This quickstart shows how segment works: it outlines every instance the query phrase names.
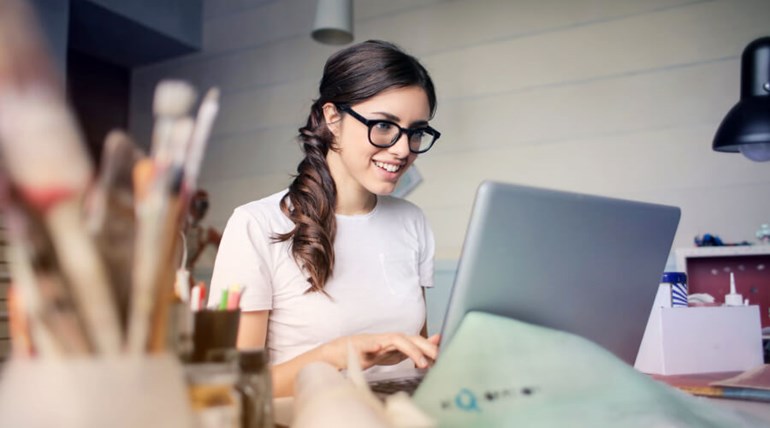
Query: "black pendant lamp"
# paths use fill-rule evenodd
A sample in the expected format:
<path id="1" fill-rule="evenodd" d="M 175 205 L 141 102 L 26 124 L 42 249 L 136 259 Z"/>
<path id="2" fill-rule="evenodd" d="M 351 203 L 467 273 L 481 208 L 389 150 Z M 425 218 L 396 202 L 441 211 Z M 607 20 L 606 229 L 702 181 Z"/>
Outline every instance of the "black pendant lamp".
<path id="1" fill-rule="evenodd" d="M 770 161 L 770 37 L 763 37 L 753 41 L 743 50 L 741 66 L 741 99 L 727 114 L 721 123 L 715 135 L 713 143 L 713 150 L 723 152 L 740 152 L 750 159 L 756 161 Z"/>

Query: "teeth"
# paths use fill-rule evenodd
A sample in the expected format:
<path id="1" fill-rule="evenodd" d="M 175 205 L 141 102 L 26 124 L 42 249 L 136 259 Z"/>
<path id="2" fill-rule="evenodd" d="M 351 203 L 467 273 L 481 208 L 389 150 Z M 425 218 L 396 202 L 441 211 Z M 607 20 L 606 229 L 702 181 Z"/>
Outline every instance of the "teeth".
<path id="1" fill-rule="evenodd" d="M 393 173 L 398 171 L 401 167 L 400 165 L 396 165 L 375 161 L 374 164 L 379 167 L 386 170 L 387 171 Z"/>

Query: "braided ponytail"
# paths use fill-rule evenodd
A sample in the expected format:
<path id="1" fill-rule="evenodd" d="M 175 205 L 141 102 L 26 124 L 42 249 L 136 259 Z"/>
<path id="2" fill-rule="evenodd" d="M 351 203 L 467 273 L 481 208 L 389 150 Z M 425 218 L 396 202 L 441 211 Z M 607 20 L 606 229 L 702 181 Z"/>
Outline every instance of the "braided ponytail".
<path id="1" fill-rule="evenodd" d="M 317 100 L 312 107 L 306 125 L 299 129 L 299 137 L 305 157 L 297 166 L 297 174 L 280 203 L 281 210 L 295 225 L 293 230 L 284 234 L 279 234 L 274 238 L 278 241 L 292 240 L 292 252 L 295 259 L 309 273 L 310 291 L 322 291 L 333 270 L 334 262 L 333 244 L 336 231 L 336 221 L 334 213 L 336 202 L 336 187 L 326 161 L 326 155 L 333 141 L 333 136 L 324 122 L 321 104 Z"/>

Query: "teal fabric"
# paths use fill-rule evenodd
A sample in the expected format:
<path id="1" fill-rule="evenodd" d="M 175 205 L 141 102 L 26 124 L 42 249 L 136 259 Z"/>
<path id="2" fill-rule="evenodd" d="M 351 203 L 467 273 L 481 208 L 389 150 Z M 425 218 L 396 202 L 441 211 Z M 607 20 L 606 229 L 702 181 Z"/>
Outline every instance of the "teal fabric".
<path id="1" fill-rule="evenodd" d="M 466 316 L 453 341 L 448 344 L 414 396 L 415 402 L 438 421 L 441 427 L 645 427 L 752 427 L 765 425 L 752 416 L 716 406 L 705 399 L 691 396 L 653 380 L 629 366 L 601 347 L 578 336 L 480 312 L 471 312 Z"/>

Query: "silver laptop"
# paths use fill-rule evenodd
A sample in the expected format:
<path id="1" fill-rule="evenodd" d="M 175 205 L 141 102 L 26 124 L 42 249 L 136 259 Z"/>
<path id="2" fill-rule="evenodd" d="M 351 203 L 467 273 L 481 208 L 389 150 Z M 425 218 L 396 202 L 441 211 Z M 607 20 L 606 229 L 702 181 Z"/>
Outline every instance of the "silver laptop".
<path id="1" fill-rule="evenodd" d="M 478 188 L 442 330 L 442 347 L 451 341 L 466 313 L 470 311 L 483 311 L 582 336 L 604 347 L 633 366 L 680 217 L 680 209 L 675 207 L 517 185 L 486 181 Z"/>

